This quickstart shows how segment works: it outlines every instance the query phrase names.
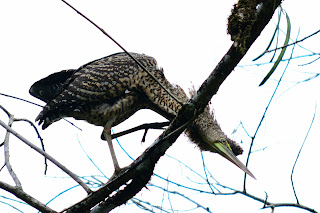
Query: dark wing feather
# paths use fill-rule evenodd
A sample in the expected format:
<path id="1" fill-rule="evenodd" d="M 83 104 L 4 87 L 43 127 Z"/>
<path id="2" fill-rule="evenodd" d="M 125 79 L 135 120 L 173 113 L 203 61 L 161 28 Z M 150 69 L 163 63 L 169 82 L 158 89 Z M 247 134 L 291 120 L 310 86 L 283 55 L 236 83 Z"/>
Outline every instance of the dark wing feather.
<path id="1" fill-rule="evenodd" d="M 86 116 L 90 116 L 90 111 L 102 104 L 107 104 L 111 105 L 125 96 L 125 92 L 129 87 L 133 87 L 138 78 L 138 65 L 124 53 L 119 53 L 96 60 L 85 65 L 76 70 L 73 74 L 62 87 L 62 89 L 57 96 L 50 100 L 40 113 L 36 119 L 39 120 L 39 124 L 43 124 L 42 128 L 44 129 L 54 122 L 64 117 L 72 117 L 83 120 Z M 139 54 L 131 53 L 138 59 L 142 60 L 146 57 Z"/>
<path id="2" fill-rule="evenodd" d="M 52 74 L 34 83 L 31 87 L 29 91 L 30 94 L 35 97 L 47 103 L 48 102 L 58 95 L 62 88 L 62 87 L 67 80 L 71 77 L 75 70 L 73 69 L 68 69 L 70 70 L 65 70 L 55 73 Z"/>

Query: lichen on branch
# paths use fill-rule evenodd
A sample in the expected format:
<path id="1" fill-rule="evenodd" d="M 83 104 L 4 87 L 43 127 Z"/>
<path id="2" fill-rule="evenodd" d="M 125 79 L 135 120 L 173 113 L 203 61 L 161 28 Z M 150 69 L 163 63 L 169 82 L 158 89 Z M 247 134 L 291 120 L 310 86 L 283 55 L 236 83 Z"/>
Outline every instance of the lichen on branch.
<path id="1" fill-rule="evenodd" d="M 238 48 L 244 53 L 247 49 L 248 48 L 246 42 L 247 38 L 249 38 L 251 34 L 253 25 L 255 22 L 257 18 L 257 13 L 259 6 L 263 1 L 261 0 L 239 0 L 237 4 L 235 4 L 228 19 L 228 26 L 227 31 L 229 35 L 230 33 L 231 39 L 231 40 L 235 42 L 236 43 Z"/>

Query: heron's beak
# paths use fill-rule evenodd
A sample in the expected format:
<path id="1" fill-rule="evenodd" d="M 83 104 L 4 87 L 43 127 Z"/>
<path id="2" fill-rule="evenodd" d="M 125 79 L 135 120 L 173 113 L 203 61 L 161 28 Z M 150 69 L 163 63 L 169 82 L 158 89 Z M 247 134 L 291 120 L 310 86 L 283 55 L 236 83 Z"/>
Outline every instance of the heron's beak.
<path id="1" fill-rule="evenodd" d="M 234 155 L 230 148 L 228 144 L 226 144 L 219 142 L 215 142 L 217 143 L 210 143 L 210 145 L 214 148 L 217 153 L 224 157 L 237 166 L 243 171 L 247 174 L 251 176 L 252 178 L 256 179 L 255 177 L 243 163 Z"/>

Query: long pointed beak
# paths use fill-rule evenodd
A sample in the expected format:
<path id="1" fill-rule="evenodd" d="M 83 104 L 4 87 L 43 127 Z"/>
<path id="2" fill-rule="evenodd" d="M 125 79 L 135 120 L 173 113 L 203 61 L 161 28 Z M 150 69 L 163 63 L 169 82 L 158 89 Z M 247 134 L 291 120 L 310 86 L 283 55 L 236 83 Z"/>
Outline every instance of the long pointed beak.
<path id="1" fill-rule="evenodd" d="M 226 144 L 220 143 L 210 143 L 210 144 L 216 151 L 216 152 L 224 157 L 237 166 L 243 171 L 247 174 L 251 176 L 252 178 L 256 179 L 255 177 L 245 165 L 237 158 Z"/>

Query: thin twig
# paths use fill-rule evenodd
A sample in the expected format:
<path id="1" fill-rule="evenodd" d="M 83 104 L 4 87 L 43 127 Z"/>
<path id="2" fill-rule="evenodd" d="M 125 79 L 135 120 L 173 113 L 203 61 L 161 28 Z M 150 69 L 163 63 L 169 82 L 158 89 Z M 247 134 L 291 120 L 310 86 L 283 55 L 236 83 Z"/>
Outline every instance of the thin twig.
<path id="1" fill-rule="evenodd" d="M 111 135 L 112 139 L 117 138 L 130 133 L 144 129 L 144 130 L 151 129 L 163 129 L 163 127 L 167 126 L 171 123 L 169 122 L 154 122 L 156 123 L 151 123 L 143 124 L 127 130 L 114 134 Z"/>
<path id="2" fill-rule="evenodd" d="M 304 145 L 309 134 L 315 118 L 317 105 L 316 104 L 315 109 L 312 120 L 310 124 L 309 128 L 305 137 L 298 153 L 293 166 L 291 173 L 291 183 L 295 198 L 296 198 L 297 204 L 299 204 L 298 196 L 297 195 L 294 185 L 293 179 L 293 175 L 296 164 L 298 160 L 303 147 L 304 147 Z"/>
<path id="3" fill-rule="evenodd" d="M 88 21 L 98 29 L 111 40 L 121 49 L 135 62 L 137 63 L 139 67 L 140 67 L 152 77 L 154 81 L 158 83 L 162 89 L 163 89 L 175 100 L 182 105 L 183 105 L 183 102 L 181 101 L 170 92 L 155 76 L 148 70 L 135 58 L 121 45 L 112 37 L 103 29 L 100 27 L 74 7 L 64 0 L 60 0 L 64 3 L 77 13 Z"/>
<path id="4" fill-rule="evenodd" d="M 287 69 L 290 62 L 290 60 L 289 59 L 285 67 L 282 74 L 279 79 L 277 84 L 271 97 L 268 103 L 262 116 L 254 134 L 251 141 L 250 146 L 247 157 L 246 163 L 246 167 L 248 167 L 249 161 L 250 156 L 252 152 L 252 148 L 254 143 L 255 138 L 261 126 L 267 112 L 276 93 Z M 245 172 L 244 176 L 243 189 L 244 192 L 246 192 L 246 178 L 247 176 Z M 291 52 L 290 58 L 292 58 L 295 46 L 296 45 L 294 45 Z M 297 39 L 299 35 L 299 33 L 298 32 Z"/>
<path id="5" fill-rule="evenodd" d="M 311 34 L 310 35 L 303 38 L 299 40 L 297 40 L 294 42 L 280 47 L 273 49 L 265 51 L 265 53 L 267 53 L 278 50 L 283 48 L 287 48 L 286 47 L 294 45 L 303 41 L 319 33 L 320 31 L 320 30 L 317 30 L 317 31 Z"/>
<path id="6" fill-rule="evenodd" d="M 165 187 L 162 187 L 163 193 L 163 199 L 166 191 L 167 192 L 170 190 L 168 190 L 169 186 L 169 182 L 167 181 L 164 183 L 166 184 Z M 170 197 L 170 195 L 171 194 L 167 193 L 169 204 L 171 212 L 175 212 L 174 211 Z M 166 179 L 168 180 L 169 179 L 168 175 Z M 162 201 L 161 208 L 163 205 L 162 206 L 163 202 Z M 164 202 L 164 199 L 163 200 Z"/>
<path id="7" fill-rule="evenodd" d="M 199 193 L 212 194 L 212 192 L 210 191 L 205 191 L 200 189 L 188 187 L 189 186 L 183 185 L 182 184 L 169 180 L 168 180 L 156 174 L 154 174 L 154 176 L 159 178 L 160 179 L 164 181 L 166 181 L 170 182 L 170 183 L 175 185 L 184 189 L 191 190 L 191 191 Z"/>
<path id="8" fill-rule="evenodd" d="M 174 194 L 179 196 L 189 201 L 197 206 L 197 208 L 201 208 L 206 211 L 209 212 L 211 212 L 209 208 L 207 207 L 205 207 L 199 203 L 192 199 L 190 197 L 183 194 L 177 191 L 172 191 L 167 189 L 169 188 L 162 188 L 162 190 L 170 194 Z"/>
<path id="9" fill-rule="evenodd" d="M 50 155 L 31 143 L 21 135 L 9 126 L 4 123 L 4 122 L 0 120 L 0 125 L 10 132 L 30 147 L 39 153 L 44 156 L 48 159 L 54 164 L 62 170 L 78 183 L 81 187 L 82 186 L 87 193 L 90 194 L 92 191 L 79 177 L 68 169 L 63 165 L 60 163 Z"/>
<path id="10" fill-rule="evenodd" d="M 205 175 L 205 180 L 211 190 L 214 195 L 215 193 L 212 187 L 214 187 L 219 193 L 219 190 L 215 187 L 211 185 L 213 184 L 210 184 L 207 173 L 207 168 L 205 164 L 203 153 L 201 151 L 201 155 L 203 168 Z"/>
<path id="11" fill-rule="evenodd" d="M 102 187 L 97 191 L 92 193 L 83 200 L 63 211 L 68 213 L 79 212 L 83 212 L 94 207 L 92 211 L 104 210 L 106 212 L 111 210 L 130 199 L 147 184 L 153 174 L 153 170 L 155 165 L 165 152 L 175 141 L 191 121 L 182 114 L 176 118 L 160 137 L 139 157 L 129 166 L 121 170 L 121 172 L 114 177 L 110 179 L 106 185 Z M 120 186 L 125 186 L 124 189 L 118 190 Z M 193 115 L 193 111 L 186 114 Z M 95 206 L 98 202 L 100 205 Z M 190 118 L 195 119 L 195 116 Z"/>
<path id="12" fill-rule="evenodd" d="M 0 93 L 0 95 L 11 98 L 15 99 L 28 103 L 32 104 L 39 107 L 43 107 L 42 105 L 35 103 L 31 101 L 29 101 L 25 99 L 10 95 L 2 93 Z M 77 126 L 70 121 L 64 118 L 62 119 L 64 120 L 81 131 L 83 130 Z"/>
<path id="13" fill-rule="evenodd" d="M 45 149 L 42 137 L 41 137 L 39 132 L 35 125 L 32 123 L 34 122 L 32 122 L 27 119 L 16 119 L 15 117 L 14 121 L 23 121 L 29 123 L 34 129 L 40 141 L 41 146 L 43 151 L 45 152 Z M 44 174 L 46 174 L 48 166 L 47 163 L 47 159 L 44 155 L 44 161 L 45 167 Z"/>
<path id="14" fill-rule="evenodd" d="M 26 193 L 20 188 L 15 187 L 1 181 L 0 182 L 0 188 L 1 188 L 9 192 L 22 200 L 43 213 L 57 213 L 57 212 L 53 210 L 33 197 Z"/>
<path id="15" fill-rule="evenodd" d="M 140 208 L 141 208 L 146 211 L 152 212 L 156 212 L 151 209 L 148 209 L 148 208 L 142 205 L 143 202 L 145 204 L 151 206 L 151 208 L 159 209 L 161 212 L 170 213 L 173 211 L 168 211 L 164 209 L 160 206 L 157 206 L 145 201 L 141 200 L 137 198 L 134 198 L 130 200 L 135 204 Z"/>
<path id="16" fill-rule="evenodd" d="M 178 163 L 186 168 L 195 175 L 199 177 L 205 181 L 207 184 L 206 178 L 201 175 L 189 166 L 180 160 L 167 154 L 165 154 L 165 156 L 170 158 L 178 162 Z M 176 183 L 172 182 L 170 182 L 174 184 Z M 202 152 L 200 152 L 201 154 L 202 156 Z M 191 181 L 189 178 L 188 179 Z M 213 179 L 216 181 L 214 178 Z M 156 175 L 155 173 L 154 175 Z M 167 181 L 169 181 L 168 179 Z"/>
<path id="17" fill-rule="evenodd" d="M 42 105 L 32 102 L 22 98 L 17 97 L 2 93 L 0 93 L 0 95 L 11 98 L 26 102 L 40 107 L 44 107 Z"/>
<path id="18" fill-rule="evenodd" d="M 218 183 L 218 185 L 222 187 L 233 191 L 230 193 L 218 193 L 215 195 L 224 195 L 222 196 L 232 195 L 241 194 L 248 197 L 260 202 L 264 204 L 263 205 L 262 209 L 266 208 L 285 207 L 294 207 L 306 210 L 313 213 L 318 213 L 317 211 L 311 208 L 300 204 L 294 203 L 272 203 L 266 200 L 268 199 L 264 198 L 260 198 L 249 193 L 244 191 L 237 190 L 233 188 L 226 186 L 222 185 Z"/>
<path id="19" fill-rule="evenodd" d="M 309 65 L 320 59 L 320 57 L 317 58 L 307 63 L 301 64 L 297 66 L 304 66 Z"/>
<path id="20" fill-rule="evenodd" d="M 6 132 L 4 143 L 4 150 L 5 160 L 5 164 L 10 175 L 14 181 L 17 188 L 22 189 L 22 185 L 19 179 L 13 169 L 10 162 L 9 144 L 9 139 L 10 133 L 11 132 L 7 131 Z M 9 117 L 8 126 L 12 127 L 11 126 L 14 121 L 14 116 L 11 114 L 9 114 L 7 113 Z M 3 108 L 1 105 L 0 107 L 3 109 Z"/>

